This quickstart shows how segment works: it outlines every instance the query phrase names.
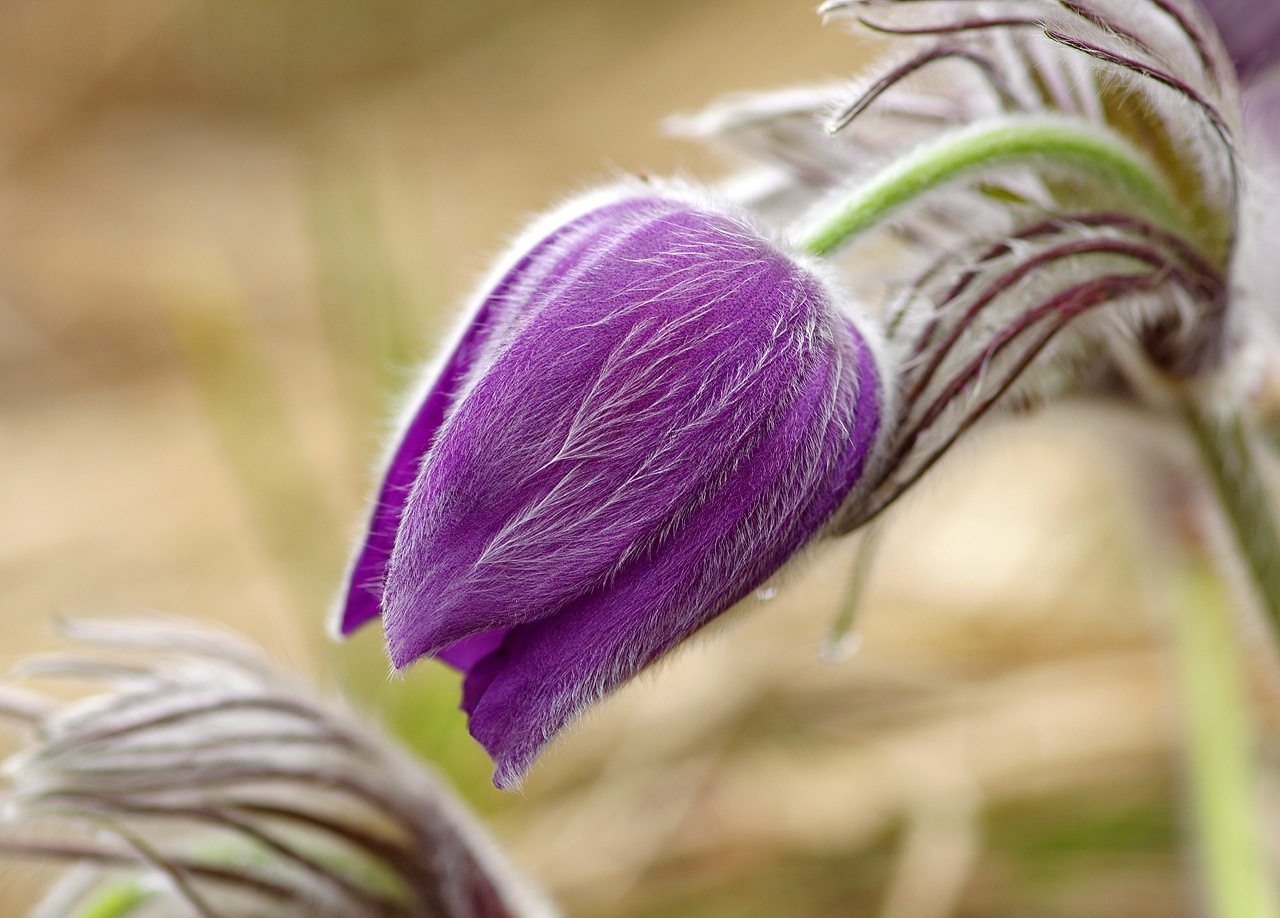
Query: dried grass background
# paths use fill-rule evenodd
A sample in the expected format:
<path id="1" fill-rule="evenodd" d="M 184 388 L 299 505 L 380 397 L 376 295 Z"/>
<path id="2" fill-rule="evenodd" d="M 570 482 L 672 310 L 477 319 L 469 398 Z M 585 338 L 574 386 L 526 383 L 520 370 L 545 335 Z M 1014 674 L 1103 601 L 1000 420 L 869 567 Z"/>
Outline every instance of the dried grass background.
<path id="1" fill-rule="evenodd" d="M 817 553 L 763 598 L 601 708 L 544 759 L 521 797 L 491 790 L 487 761 L 465 734 L 452 674 L 432 663 L 390 680 L 375 632 L 339 648 L 324 638 L 326 607 L 358 524 L 390 399 L 451 322 L 458 301 L 523 215 L 616 170 L 716 175 L 720 164 L 658 132 L 663 115 L 700 106 L 722 93 L 853 74 L 870 51 L 791 0 L 493 0 L 114 0 L 8 0 L 0 32 L 0 667 L 54 643 L 50 616 L 162 612 L 224 622 L 261 640 L 276 658 L 334 691 L 341 687 L 455 780 L 520 864 L 576 916 L 1173 917 L 1197 913 L 1193 854 L 1183 827 L 1178 697 L 1143 542 L 1187 486 L 1177 468 L 1150 462 L 1159 431 L 1133 431 L 1133 418 L 1080 406 L 997 429 L 950 461 L 894 516 L 859 621 L 860 652 L 836 664 L 819 659 L 853 544 Z M 45 876 L 23 865 L 0 866 L 0 915 L 19 915 Z"/>

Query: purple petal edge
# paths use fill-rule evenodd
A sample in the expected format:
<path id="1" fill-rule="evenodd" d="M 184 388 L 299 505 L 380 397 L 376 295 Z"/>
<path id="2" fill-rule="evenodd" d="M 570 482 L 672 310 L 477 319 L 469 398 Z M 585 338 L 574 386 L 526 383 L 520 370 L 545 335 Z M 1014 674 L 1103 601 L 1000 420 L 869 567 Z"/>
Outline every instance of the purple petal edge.
<path id="1" fill-rule="evenodd" d="M 765 357 L 754 373 L 784 387 L 790 377 L 769 349 L 773 328 L 733 311 L 776 292 L 774 275 L 791 271 L 783 259 L 733 221 L 699 212 L 683 202 L 642 200 L 625 212 L 617 212 L 573 253 L 557 252 L 566 270 L 522 287 L 527 320 L 505 351 L 489 364 L 443 428 L 406 505 L 387 579 L 384 621 L 392 663 L 400 667 L 474 633 L 543 618 L 610 577 L 623 557 L 672 524 L 671 509 L 737 456 L 733 444 L 751 435 L 756 416 L 774 409 L 766 399 L 713 403 L 697 396 L 708 370 L 729 360 L 732 349 L 751 349 L 744 366 Z M 662 435 L 670 425 L 701 431 L 712 441 L 708 449 Z M 720 306 L 728 286 L 740 302 Z"/>
<path id="2" fill-rule="evenodd" d="M 605 218 L 614 207 L 604 206 L 558 226 L 517 259 L 479 303 L 457 343 L 418 404 L 402 433 L 397 434 L 396 444 L 380 486 L 360 548 L 348 570 L 337 620 L 337 636 L 345 636 L 381 614 L 386 573 L 405 507 L 423 459 L 476 364 L 490 345 L 490 339 L 507 331 L 517 317 L 511 312 L 519 306 L 508 301 L 511 293 L 538 256 L 572 234 L 584 232 L 592 222 Z"/>
<path id="3" fill-rule="evenodd" d="M 348 576 L 348 584 L 339 624 L 340 634 L 346 635 L 381 614 L 383 582 L 403 509 L 422 458 L 429 448 L 448 408 L 451 393 L 466 373 L 473 348 L 466 346 L 480 335 L 480 316 L 467 332 L 459 349 L 452 355 L 401 438 L 391 460 L 372 512 L 367 534 Z"/>

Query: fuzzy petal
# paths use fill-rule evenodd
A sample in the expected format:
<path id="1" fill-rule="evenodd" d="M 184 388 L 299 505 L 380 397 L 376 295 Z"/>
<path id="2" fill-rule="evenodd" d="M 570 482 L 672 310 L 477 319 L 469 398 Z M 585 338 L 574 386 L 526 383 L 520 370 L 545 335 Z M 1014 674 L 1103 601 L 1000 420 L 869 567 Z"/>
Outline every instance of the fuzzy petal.
<path id="1" fill-rule="evenodd" d="M 384 597 L 386 633 L 393 663 L 399 667 L 479 632 L 541 620 L 616 579 L 627 567 L 654 554 L 709 503 L 722 499 L 723 481 L 742 473 L 744 458 L 759 451 L 799 392 L 830 356 L 832 312 L 819 283 L 736 221 L 674 200 L 618 216 L 577 255 L 573 270 L 524 289 L 526 322 L 458 404 L 425 460 L 401 521 Z"/>
<path id="2" fill-rule="evenodd" d="M 436 654 L 437 658 L 460 671 L 469 672 L 483 659 L 498 651 L 502 646 L 510 630 L 505 627 L 477 633 L 464 638 L 444 648 Z"/>
<path id="3" fill-rule="evenodd" d="M 832 357 L 837 375 L 834 391 L 829 366 L 817 366 L 768 433 L 666 542 L 628 567 L 605 588 L 595 590 L 547 619 L 513 628 L 499 649 L 476 664 L 466 679 L 464 701 L 473 735 L 489 752 L 496 763 L 495 783 L 502 788 L 518 781 L 546 743 L 582 709 L 643 669 L 764 582 L 821 527 L 859 476 L 879 427 L 879 390 L 873 362 L 865 345 L 851 337 Z"/>
<path id="4" fill-rule="evenodd" d="M 346 635 L 380 614 L 386 571 L 404 510 L 421 464 L 455 400 L 473 380 L 476 368 L 486 366 L 517 326 L 526 305 L 525 286 L 553 283 L 572 266 L 574 253 L 581 248 L 583 238 L 591 238 L 599 224 L 613 220 L 620 208 L 643 207 L 642 201 L 626 201 L 592 211 L 551 231 L 518 259 L 483 296 L 454 347 L 419 398 L 407 424 L 399 434 L 372 511 L 365 537 L 349 571 L 337 625 L 338 634 Z"/>

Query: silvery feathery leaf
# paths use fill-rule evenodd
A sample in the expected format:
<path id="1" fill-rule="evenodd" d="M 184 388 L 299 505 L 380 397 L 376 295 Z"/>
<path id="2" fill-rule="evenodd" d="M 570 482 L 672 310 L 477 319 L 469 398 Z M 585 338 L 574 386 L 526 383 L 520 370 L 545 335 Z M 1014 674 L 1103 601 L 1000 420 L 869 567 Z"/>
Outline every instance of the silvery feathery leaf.
<path id="1" fill-rule="evenodd" d="M 855 89 L 847 82 L 730 96 L 701 112 L 673 116 L 664 124 L 668 132 L 680 138 L 708 141 L 753 166 L 722 188 L 730 198 L 779 223 L 795 217 L 827 190 L 881 162 L 913 140 L 923 139 L 939 128 L 964 124 L 993 110 L 986 97 L 963 79 L 931 92 L 898 93 L 870 112 L 867 118 L 834 135 L 827 131 L 824 123 L 837 113 Z"/>
<path id="2" fill-rule="evenodd" d="M 820 9 L 827 18 L 887 38 L 893 56 L 859 84 L 793 96 L 736 97 L 684 122 L 688 133 L 729 144 L 774 176 L 767 197 L 746 202 L 770 210 L 774 201 L 819 201 L 796 225 L 819 223 L 826 208 L 901 159 L 970 129 L 1008 117 L 1096 127 L 1145 168 L 1177 213 L 1159 212 L 1078 164 L 1027 156 L 934 189 L 880 224 L 903 241 L 892 257 L 872 261 L 859 246 L 842 259 L 845 280 L 863 291 L 880 291 L 891 356 L 899 370 L 899 414 L 878 482 L 862 505 L 844 508 L 844 527 L 857 527 L 895 499 L 991 408 L 1031 405 L 1057 393 L 1154 375 L 1177 379 L 1210 377 L 1234 350 L 1227 294 L 1242 212 L 1243 172 L 1238 144 L 1241 119 L 1235 68 L 1210 18 L 1191 0 L 831 0 Z M 902 109 L 926 110 L 931 99 L 935 120 L 905 118 Z M 798 163 L 827 163 L 825 170 L 803 172 Z"/>
<path id="3" fill-rule="evenodd" d="M 891 37 L 892 55 L 859 82 L 731 97 L 696 115 L 676 117 L 669 124 L 677 133 L 722 144 L 807 191 L 804 200 L 856 181 L 938 133 L 1002 112 L 1059 114 L 1107 125 L 1150 153 L 1199 215 L 1216 224 L 1218 254 L 1231 243 L 1238 174 L 1233 140 L 1239 129 L 1239 108 L 1233 67 L 1212 24 L 1191 0 L 999 0 L 833 0 L 820 8 L 827 18 Z M 968 212 L 972 197 L 952 198 L 951 223 L 966 227 L 968 237 L 1000 235 L 1002 222 L 977 224 Z M 1008 169 L 981 182 L 984 189 L 1011 182 Z M 925 207 L 908 215 L 914 220 L 938 213 Z M 1008 199 L 1028 196 L 1024 185 Z M 1040 208 L 1056 203 L 1036 197 Z"/>
<path id="4" fill-rule="evenodd" d="M 21 669 L 28 675 L 66 677 L 99 685 L 99 690 L 77 701 L 59 702 L 13 688 L 0 689 L 0 714 L 29 730 L 30 742 L 5 763 L 0 848 L 7 856 L 31 856 L 76 864 L 37 913 L 42 918 L 76 915 L 110 901 L 120 916 L 272 917 L 496 918 L 551 915 L 552 911 L 515 876 L 483 833 L 442 782 L 343 710 L 280 675 L 251 648 L 230 637 L 191 626 L 151 622 L 81 623 L 69 625 L 71 636 L 97 649 L 29 660 Z"/>

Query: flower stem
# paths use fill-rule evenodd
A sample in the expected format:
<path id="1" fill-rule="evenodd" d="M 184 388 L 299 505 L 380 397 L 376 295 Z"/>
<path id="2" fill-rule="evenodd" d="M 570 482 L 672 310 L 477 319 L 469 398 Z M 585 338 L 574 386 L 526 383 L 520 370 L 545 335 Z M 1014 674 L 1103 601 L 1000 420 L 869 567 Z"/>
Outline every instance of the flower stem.
<path id="1" fill-rule="evenodd" d="M 1243 420 L 1237 415 L 1220 416 L 1191 396 L 1181 399 L 1181 409 L 1187 427 L 1200 455 L 1231 533 L 1232 539 L 1262 608 L 1272 627 L 1273 636 L 1280 642 L 1280 536 L 1273 513 L 1273 503 L 1262 472 L 1254 441 Z"/>
<path id="2" fill-rule="evenodd" d="M 1280 914 L 1273 883 L 1261 848 L 1248 705 L 1227 593 L 1222 578 L 1184 564 L 1185 575 L 1175 600 L 1175 625 L 1187 720 L 1194 811 L 1211 913 L 1219 918 L 1277 918 Z M 1246 573 L 1276 637 L 1280 639 L 1280 543 L 1271 500 L 1252 434 L 1238 413 L 1219 414 L 1192 394 L 1179 399 L 1183 418 L 1210 480 Z"/>
<path id="3" fill-rule="evenodd" d="M 1095 123 L 1050 116 L 1038 115 L 995 118 L 946 134 L 907 153 L 857 187 L 833 209 L 799 232 L 797 247 L 816 256 L 828 256 L 923 193 L 970 172 L 1012 162 L 1027 161 L 1064 162 L 1082 167 L 1095 177 L 1111 180 L 1134 198 L 1134 202 L 1168 228 L 1190 234 L 1173 195 L 1153 161 L 1114 131 Z"/>
<path id="4" fill-rule="evenodd" d="M 833 662 L 845 659 L 856 651 L 859 641 L 854 633 L 854 625 L 879 547 L 884 526 L 883 520 L 877 520 L 864 527 L 862 540 L 858 545 L 836 616 L 823 648 L 823 659 Z"/>
<path id="5" fill-rule="evenodd" d="M 155 890 L 147 888 L 141 880 L 135 877 L 127 880 L 123 880 L 100 891 L 91 899 L 71 914 L 71 918 L 127 918 L 140 912 L 142 908 L 150 903 L 155 895 Z"/>
<path id="6" fill-rule="evenodd" d="M 1261 842 L 1253 758 L 1253 742 L 1229 596 L 1222 579 L 1203 565 L 1185 564 L 1173 590 L 1175 638 L 1185 712 L 1193 815 L 1209 914 L 1219 918 L 1276 918 L 1280 913 Z"/>

